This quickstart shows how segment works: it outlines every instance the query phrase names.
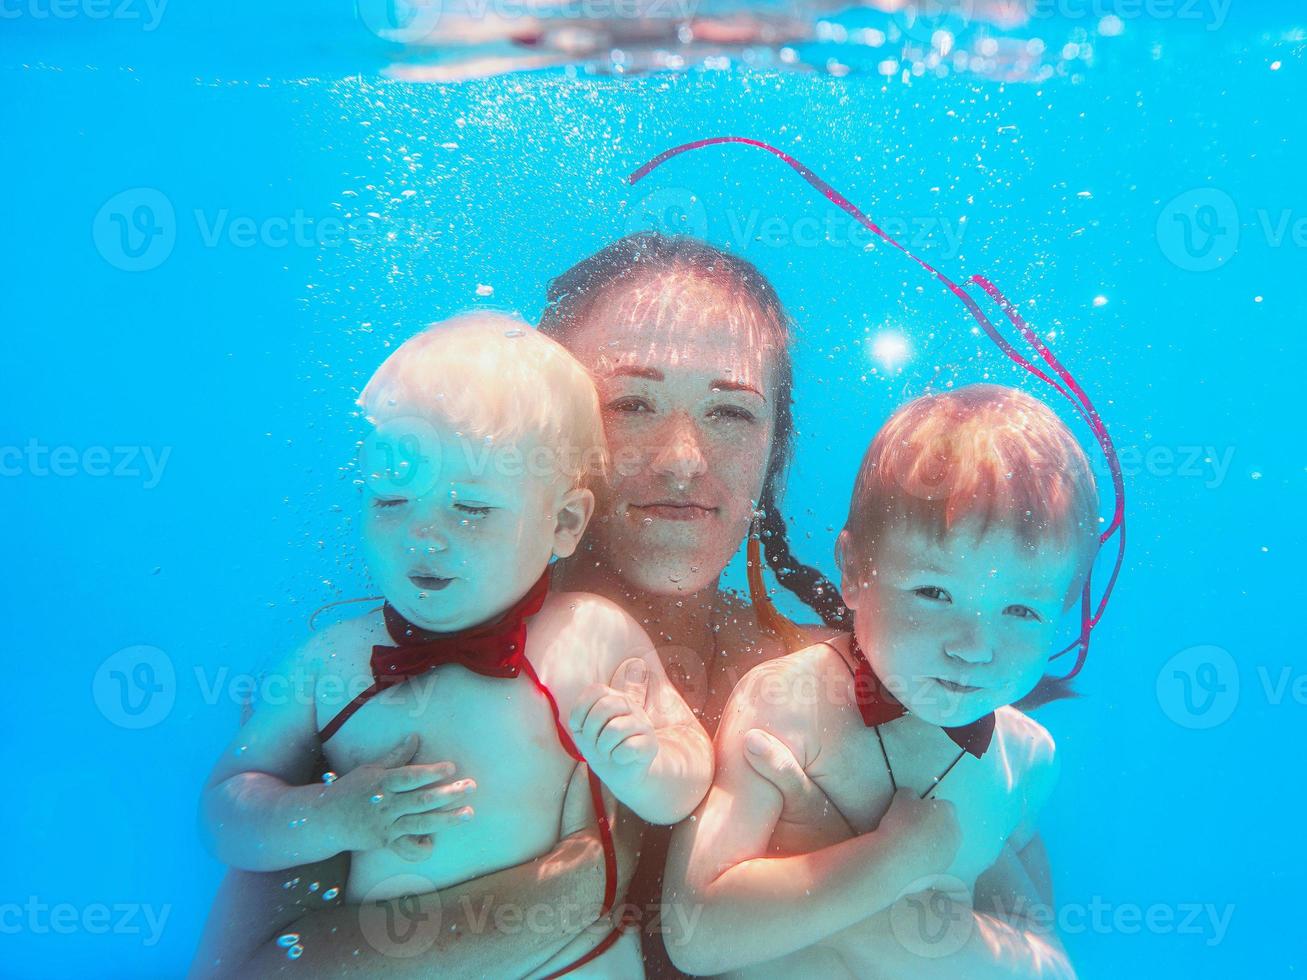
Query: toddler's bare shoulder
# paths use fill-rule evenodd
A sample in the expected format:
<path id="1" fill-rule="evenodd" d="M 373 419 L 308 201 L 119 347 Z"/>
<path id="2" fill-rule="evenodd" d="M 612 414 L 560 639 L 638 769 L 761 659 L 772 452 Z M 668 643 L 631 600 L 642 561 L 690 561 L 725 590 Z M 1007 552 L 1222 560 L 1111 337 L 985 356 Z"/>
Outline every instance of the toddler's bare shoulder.
<path id="1" fill-rule="evenodd" d="M 337 672 L 351 666 L 361 657 L 365 660 L 370 659 L 372 645 L 391 642 L 385 631 L 381 611 L 374 611 L 337 622 L 313 631 L 286 659 L 290 665 L 317 673 Z"/>
<path id="2" fill-rule="evenodd" d="M 738 717 L 754 722 L 798 731 L 814 726 L 819 709 L 832 700 L 827 695 L 831 687 L 832 671 L 843 669 L 836 654 L 822 643 L 770 660 L 753 667 L 741 678 L 730 697 L 729 710 Z"/>
<path id="3" fill-rule="evenodd" d="M 565 646 L 570 661 L 589 660 L 601 668 L 614 669 L 625 657 L 645 657 L 654 646 L 642 627 L 621 607 L 610 600 L 590 593 L 574 592 L 550 593 L 541 611 L 531 620 L 530 635 L 533 643 L 552 647 Z"/>
<path id="4" fill-rule="evenodd" d="M 996 737 L 1001 740 L 1004 754 L 1012 771 L 1019 781 L 1026 785 L 1028 791 L 1037 796 L 1044 796 L 1056 780 L 1058 765 L 1055 741 L 1047 729 L 1028 715 L 1011 706 L 1005 706 L 996 711 Z"/>

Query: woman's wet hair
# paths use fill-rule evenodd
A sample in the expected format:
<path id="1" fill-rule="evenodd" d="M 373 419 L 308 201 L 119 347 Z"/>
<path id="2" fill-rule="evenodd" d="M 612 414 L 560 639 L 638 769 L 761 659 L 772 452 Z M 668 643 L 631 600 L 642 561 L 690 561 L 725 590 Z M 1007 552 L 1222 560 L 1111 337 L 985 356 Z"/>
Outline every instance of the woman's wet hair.
<path id="1" fill-rule="evenodd" d="M 745 297 L 755 307 L 775 355 L 776 389 L 773 445 L 758 505 L 760 513 L 759 532 L 765 557 L 779 583 L 814 610 L 828 627 L 845 628 L 852 622 L 835 585 L 818 570 L 799 561 L 791 552 L 785 520 L 780 507 L 788 465 L 793 454 L 794 428 L 792 405 L 793 372 L 789 346 L 793 325 L 771 284 L 753 264 L 694 238 L 641 231 L 613 242 L 549 282 L 547 304 L 538 329 L 565 344 L 571 329 L 584 322 L 597 300 L 617 288 L 642 282 L 654 274 L 683 272 L 718 285 L 727 292 Z"/>

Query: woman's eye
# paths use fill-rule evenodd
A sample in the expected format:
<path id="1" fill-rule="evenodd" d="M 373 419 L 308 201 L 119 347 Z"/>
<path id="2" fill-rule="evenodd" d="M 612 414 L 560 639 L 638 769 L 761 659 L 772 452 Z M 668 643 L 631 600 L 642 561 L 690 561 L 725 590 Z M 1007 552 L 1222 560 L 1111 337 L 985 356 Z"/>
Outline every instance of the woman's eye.
<path id="1" fill-rule="evenodd" d="M 932 586 L 928 586 L 918 588 L 913 590 L 914 594 L 933 601 L 951 601 L 949 594 L 941 588 Z"/>
<path id="2" fill-rule="evenodd" d="M 1034 621 L 1041 621 L 1041 617 L 1034 610 L 1027 606 L 1018 604 L 1014 604 L 1007 607 L 1003 612 L 1007 615 L 1012 615 L 1022 619 Z"/>
<path id="3" fill-rule="evenodd" d="M 652 411 L 652 406 L 644 399 L 633 397 L 624 397 L 611 402 L 608 407 L 612 411 L 632 414 L 643 413 Z"/>
<path id="4" fill-rule="evenodd" d="M 748 410 L 739 406 L 731 405 L 723 405 L 712 409 L 709 413 L 710 417 L 726 418 L 734 420 L 747 421 L 751 422 L 756 420 L 756 416 Z"/>
<path id="5" fill-rule="evenodd" d="M 380 509 L 395 507 L 400 506 L 408 502 L 406 498 L 377 498 L 373 500 L 373 506 Z"/>
<path id="6" fill-rule="evenodd" d="M 455 505 L 455 509 L 471 516 L 483 517 L 487 515 L 491 512 L 492 508 L 488 506 L 478 506 L 459 503 Z"/>

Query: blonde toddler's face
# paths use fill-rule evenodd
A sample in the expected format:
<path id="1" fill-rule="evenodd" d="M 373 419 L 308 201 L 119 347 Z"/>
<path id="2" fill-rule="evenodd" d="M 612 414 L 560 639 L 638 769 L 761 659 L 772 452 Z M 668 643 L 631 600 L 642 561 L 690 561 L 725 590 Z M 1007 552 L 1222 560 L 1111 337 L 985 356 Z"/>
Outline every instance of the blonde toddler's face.
<path id="1" fill-rule="evenodd" d="M 408 426 L 388 445 L 383 426 L 365 458 L 365 475 L 363 531 L 364 548 L 371 575 L 385 597 L 409 622 L 432 631 L 449 633 L 496 618 L 525 594 L 543 573 L 553 555 L 564 556 L 575 548 L 594 504 L 590 491 L 573 489 L 554 472 L 524 463 L 536 457 L 532 438 L 516 446 L 488 447 L 433 420 Z M 368 467 L 368 454 L 376 465 Z"/>

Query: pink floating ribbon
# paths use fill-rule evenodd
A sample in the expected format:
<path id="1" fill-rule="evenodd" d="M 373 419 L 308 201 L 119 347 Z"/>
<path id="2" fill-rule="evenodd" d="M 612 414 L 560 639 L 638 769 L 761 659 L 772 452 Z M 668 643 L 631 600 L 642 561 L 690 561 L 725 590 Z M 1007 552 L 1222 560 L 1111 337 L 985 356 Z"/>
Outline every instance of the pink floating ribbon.
<path id="1" fill-rule="evenodd" d="M 633 172 L 628 179 L 632 186 L 664 163 L 682 153 L 718 144 L 738 143 L 764 150 L 782 160 L 823 196 L 870 231 L 914 261 L 947 288 L 958 299 L 989 338 L 1009 359 L 1059 392 L 1071 404 L 1093 432 L 1110 468 L 1115 498 L 1114 517 L 1099 539 L 1100 548 L 1116 534 L 1118 538 L 1117 552 L 1111 574 L 1097 607 L 1092 604 L 1091 582 L 1087 575 L 1081 599 L 1081 633 L 1075 642 L 1050 658 L 1054 660 L 1077 648 L 1079 653 L 1067 680 L 1077 675 L 1086 661 L 1092 630 L 1102 618 L 1122 567 L 1125 550 L 1125 489 L 1119 458 L 1106 427 L 1088 395 L 1072 375 L 1024 321 L 1015 307 L 988 278 L 975 274 L 968 280 L 998 304 L 1007 318 L 1061 383 L 1013 347 L 985 314 L 970 294 L 961 286 L 887 234 L 864 213 L 802 163 L 776 147 L 746 137 L 726 136 L 693 141 L 664 151 Z"/>

